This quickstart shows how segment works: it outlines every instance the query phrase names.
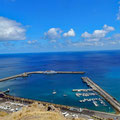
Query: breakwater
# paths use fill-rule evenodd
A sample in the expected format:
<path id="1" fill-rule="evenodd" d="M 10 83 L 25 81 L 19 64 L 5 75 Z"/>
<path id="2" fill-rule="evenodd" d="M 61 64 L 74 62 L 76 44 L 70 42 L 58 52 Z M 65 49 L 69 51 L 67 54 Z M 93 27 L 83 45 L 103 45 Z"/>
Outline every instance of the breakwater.
<path id="1" fill-rule="evenodd" d="M 0 82 L 5 81 L 10 79 L 14 79 L 20 77 L 26 77 L 31 74 L 83 74 L 86 72 L 78 71 L 54 71 L 50 70 L 52 71 L 39 71 L 27 72 L 20 74 L 8 77 L 0 79 Z"/>
<path id="2" fill-rule="evenodd" d="M 97 92 L 103 97 L 105 98 L 103 99 L 105 99 L 114 107 L 116 111 L 120 113 L 120 103 L 113 97 L 106 92 L 100 87 L 90 79 L 87 77 L 82 77 L 83 82 L 87 83 L 87 85 L 91 87 L 91 88 Z"/>
<path id="3" fill-rule="evenodd" d="M 4 78 L 0 79 L 0 82 L 5 81 L 11 79 L 13 79 L 19 77 L 25 77 L 24 74 L 19 74 L 17 75 L 16 75 Z"/>

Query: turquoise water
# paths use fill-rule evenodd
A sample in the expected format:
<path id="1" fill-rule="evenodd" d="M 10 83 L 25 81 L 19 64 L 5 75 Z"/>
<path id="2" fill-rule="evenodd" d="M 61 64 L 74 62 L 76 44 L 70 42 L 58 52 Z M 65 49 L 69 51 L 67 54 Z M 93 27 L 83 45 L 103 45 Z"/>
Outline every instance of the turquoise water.
<path id="1" fill-rule="evenodd" d="M 86 73 L 85 75 L 75 74 L 55 74 L 53 75 L 35 74 L 25 78 L 18 78 L 15 80 L 11 80 L 3 82 L 0 83 L 0 90 L 5 90 L 10 87 L 10 94 L 16 96 L 34 99 L 44 101 L 67 105 L 87 108 L 95 110 L 110 112 L 114 112 L 111 106 L 107 103 L 106 102 L 107 106 L 108 107 L 102 106 L 98 101 L 99 107 L 95 107 L 92 102 L 80 103 L 79 102 L 80 99 L 83 99 L 83 97 L 76 97 L 74 92 L 72 92 L 72 89 L 80 88 L 78 89 L 88 88 L 85 83 L 82 82 L 81 77 L 82 76 L 86 76 L 90 77 L 90 78 L 104 89 L 113 96 L 119 101 L 120 101 L 120 95 L 119 97 L 120 89 L 120 51 L 104 51 L 100 52 L 79 52 L 57 53 L 48 53 L 26 54 L 20 54 L 0 55 L 0 78 L 1 78 L 21 73 L 25 72 L 34 71 L 46 70 L 77 71 L 85 71 Z M 52 93 L 54 89 L 57 93 L 58 94 L 54 95 Z M 63 97 L 63 94 L 67 94 L 67 97 Z M 94 96 L 97 97 L 101 97 L 99 96 Z"/>

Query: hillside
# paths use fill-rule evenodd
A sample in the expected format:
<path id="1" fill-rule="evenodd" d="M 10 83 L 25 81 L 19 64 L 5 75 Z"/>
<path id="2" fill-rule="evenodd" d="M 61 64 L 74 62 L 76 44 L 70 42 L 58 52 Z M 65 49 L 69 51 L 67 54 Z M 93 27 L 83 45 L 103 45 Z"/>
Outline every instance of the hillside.
<path id="1" fill-rule="evenodd" d="M 69 119 L 64 117 L 59 110 L 60 109 L 56 109 L 54 106 L 50 105 L 52 106 L 44 106 L 41 104 L 37 105 L 39 104 L 35 103 L 26 107 L 22 108 L 23 109 L 17 112 L 11 113 L 7 115 L 3 116 L 1 116 L 0 120 L 86 120 L 83 118 L 80 119 L 76 118 L 77 119 L 73 118 L 69 118 Z"/>

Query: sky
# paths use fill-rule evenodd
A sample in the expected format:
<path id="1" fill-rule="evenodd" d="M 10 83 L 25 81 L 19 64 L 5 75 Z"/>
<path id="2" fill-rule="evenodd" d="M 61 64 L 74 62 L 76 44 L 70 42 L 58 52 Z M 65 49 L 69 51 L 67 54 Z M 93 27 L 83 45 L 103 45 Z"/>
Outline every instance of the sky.
<path id="1" fill-rule="evenodd" d="M 50 52 L 73 51 L 82 51 L 105 50 L 119 50 L 120 48 L 120 0 L 0 0 L 0 54 L 9 53 L 19 53 Z"/>

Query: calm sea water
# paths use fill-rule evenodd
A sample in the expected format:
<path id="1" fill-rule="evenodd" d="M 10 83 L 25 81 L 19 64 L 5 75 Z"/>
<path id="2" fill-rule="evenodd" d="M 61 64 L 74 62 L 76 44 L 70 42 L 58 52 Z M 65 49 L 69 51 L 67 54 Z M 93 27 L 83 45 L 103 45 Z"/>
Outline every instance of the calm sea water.
<path id="1" fill-rule="evenodd" d="M 52 75 L 36 74 L 30 76 L 26 78 L 19 78 L 3 82 L 0 83 L 0 89 L 1 91 L 10 88 L 10 94 L 16 96 L 34 99 L 44 101 L 67 105 L 87 108 L 95 110 L 97 110 L 109 112 L 114 112 L 111 106 L 107 103 L 107 107 L 103 106 L 98 102 L 99 106 L 95 107 L 92 102 L 80 103 L 79 100 L 84 98 L 82 97 L 76 97 L 74 92 L 72 92 L 72 89 L 80 88 L 88 88 L 85 83 L 82 82 L 81 77 L 82 76 L 88 76 L 105 90 L 113 96 L 119 101 L 120 101 L 120 51 L 103 51 L 97 52 L 99 51 L 95 52 L 73 52 L 55 53 L 51 53 L 19 54 L 1 54 L 0 57 L 0 78 L 1 78 L 14 75 L 25 72 L 34 71 L 46 70 L 67 71 L 85 71 L 86 73 L 85 75 L 73 74 L 56 74 Z M 54 89 L 57 93 L 58 94 L 54 95 L 52 93 Z M 63 97 L 63 94 L 67 94 L 67 97 Z M 97 97 L 101 97 L 99 96 L 94 96 Z M 88 97 L 91 98 L 93 97 Z"/>

